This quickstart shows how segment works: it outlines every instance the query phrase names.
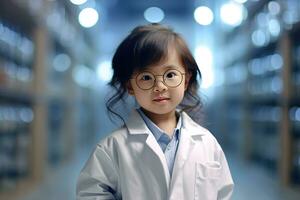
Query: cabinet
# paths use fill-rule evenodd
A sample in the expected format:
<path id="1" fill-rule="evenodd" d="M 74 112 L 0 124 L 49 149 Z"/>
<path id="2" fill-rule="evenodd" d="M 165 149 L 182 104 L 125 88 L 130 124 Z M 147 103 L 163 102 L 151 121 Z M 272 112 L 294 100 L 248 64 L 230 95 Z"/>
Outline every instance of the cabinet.
<path id="1" fill-rule="evenodd" d="M 224 54 L 224 63 L 223 67 L 225 76 L 225 81 L 223 86 L 225 92 L 223 98 L 224 100 L 223 113 L 230 113 L 231 117 L 223 119 L 227 129 L 231 136 L 229 142 L 233 145 L 235 149 L 242 153 L 244 157 L 255 161 L 268 169 L 270 173 L 278 175 L 278 180 L 285 185 L 299 184 L 300 171 L 299 156 L 299 119 L 300 115 L 299 106 L 299 37 L 300 33 L 299 28 L 300 15 L 299 14 L 300 2 L 291 0 L 284 1 L 278 0 L 274 1 L 264 0 L 263 1 L 251 2 L 250 1 L 245 4 L 248 10 L 248 18 L 243 24 L 232 31 L 225 34 L 222 45 L 224 49 L 229 49 Z"/>
<path id="2" fill-rule="evenodd" d="M 1 106 L 0 119 L 0 144 L 0 193 L 4 195 L 11 195 L 14 191 L 18 191 L 29 186 L 38 175 L 38 170 L 33 172 L 32 169 L 36 169 L 37 165 L 31 161 L 35 150 L 34 143 L 35 132 L 40 127 L 35 127 L 34 123 L 35 119 L 39 114 L 36 110 L 36 106 L 34 90 L 35 84 L 35 57 L 34 52 L 39 51 L 40 45 L 37 38 L 38 30 L 33 28 L 36 22 L 25 17 L 27 12 L 16 5 L 12 5 L 2 1 L 0 20 L 0 99 L 0 108 Z M 16 10 L 12 16 L 8 12 L 13 8 Z"/>
<path id="3" fill-rule="evenodd" d="M 290 73 L 287 89 L 290 89 L 289 97 L 288 102 L 286 106 L 288 119 L 288 123 L 286 130 L 288 130 L 290 135 L 287 139 L 290 139 L 291 149 L 291 159 L 290 157 L 291 167 L 289 168 L 291 171 L 291 175 L 286 178 L 294 183 L 300 184 L 300 124 L 300 95 L 299 91 L 300 87 L 300 40 L 299 36 L 300 32 L 300 23 L 298 22 L 288 33 L 287 43 L 289 47 L 290 56 L 287 56 L 289 66 L 290 66 L 289 70 L 287 73 L 288 76 Z"/>
<path id="4" fill-rule="evenodd" d="M 86 60 L 92 60 L 93 45 L 86 38 L 84 32 L 76 21 L 75 14 L 65 1 L 53 1 L 43 0 L 31 1 L 14 0 L 10 1 L 1 1 L 0 6 L 0 199 L 13 199 L 39 183 L 47 172 L 52 171 L 72 157 L 81 126 L 75 114 L 82 110 L 78 105 L 86 106 L 88 104 L 82 104 L 81 95 L 91 91 L 77 86 L 72 77 L 72 68 L 77 65 L 86 63 Z M 60 20 L 56 21 L 58 16 Z M 89 101 L 88 97 L 85 101 Z"/>

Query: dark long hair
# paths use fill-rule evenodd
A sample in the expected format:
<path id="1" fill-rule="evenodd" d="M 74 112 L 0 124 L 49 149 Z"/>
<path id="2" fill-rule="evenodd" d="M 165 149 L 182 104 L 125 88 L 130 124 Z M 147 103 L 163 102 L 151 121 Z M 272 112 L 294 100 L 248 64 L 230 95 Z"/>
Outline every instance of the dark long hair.
<path id="1" fill-rule="evenodd" d="M 197 93 L 199 86 L 197 76 L 201 79 L 201 73 L 196 62 L 183 38 L 177 33 L 170 28 L 155 23 L 134 28 L 130 34 L 120 43 L 112 59 L 113 76 L 109 84 L 109 85 L 115 89 L 115 93 L 110 97 L 106 103 L 106 105 L 110 118 L 114 115 L 120 118 L 124 123 L 124 120 L 116 110 L 115 105 L 120 101 L 126 102 L 124 100 L 127 95 L 127 84 L 131 77 L 134 71 L 142 70 L 150 65 L 159 63 L 168 57 L 168 49 L 171 45 L 176 50 L 185 69 L 191 76 L 183 100 L 179 106 L 182 110 L 187 111 L 189 115 L 193 118 L 197 117 L 197 112 L 198 114 L 202 105 L 201 99 Z"/>

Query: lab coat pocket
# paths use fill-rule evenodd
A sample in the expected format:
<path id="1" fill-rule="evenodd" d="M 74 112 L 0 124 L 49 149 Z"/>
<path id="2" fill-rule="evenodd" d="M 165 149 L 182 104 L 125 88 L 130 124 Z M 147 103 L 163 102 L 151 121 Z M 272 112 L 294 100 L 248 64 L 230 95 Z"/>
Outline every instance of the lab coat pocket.
<path id="1" fill-rule="evenodd" d="M 195 199 L 215 200 L 217 199 L 218 187 L 218 182 L 221 175 L 221 166 L 219 162 L 215 161 L 208 161 L 210 162 L 200 163 L 196 163 L 195 192 Z"/>

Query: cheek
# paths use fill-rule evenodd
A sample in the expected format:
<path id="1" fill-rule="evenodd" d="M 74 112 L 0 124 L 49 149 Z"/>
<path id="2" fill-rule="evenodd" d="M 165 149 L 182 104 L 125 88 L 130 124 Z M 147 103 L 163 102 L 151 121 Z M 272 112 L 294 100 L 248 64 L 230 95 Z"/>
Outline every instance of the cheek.
<path id="1" fill-rule="evenodd" d="M 180 93 L 180 95 L 181 101 L 184 97 L 185 91 L 185 87 L 184 86 Z"/>
<path id="2" fill-rule="evenodd" d="M 186 90 L 188 88 L 189 84 L 189 79 L 185 79 L 184 86 L 184 90 Z"/>
<path id="3" fill-rule="evenodd" d="M 140 88 L 138 88 L 138 86 L 136 84 L 135 80 L 131 80 L 131 83 L 130 81 L 132 90 L 134 96 L 140 95 L 142 92 Z"/>
<path id="4" fill-rule="evenodd" d="M 184 96 L 185 91 L 185 87 L 182 83 L 182 85 L 172 92 L 173 96 L 173 98 L 177 98 L 175 99 L 180 102 L 183 98 Z"/>
<path id="5" fill-rule="evenodd" d="M 136 99 L 139 103 L 144 103 L 149 99 L 150 99 L 149 93 L 144 91 L 139 90 L 141 89 L 135 88 L 134 95 Z"/>
<path id="6" fill-rule="evenodd" d="M 145 108 L 149 108 L 149 105 L 150 107 L 152 103 L 151 99 L 151 96 L 147 94 L 143 93 L 144 94 L 139 94 L 135 95 L 135 98 L 138 104 L 141 106 Z"/>

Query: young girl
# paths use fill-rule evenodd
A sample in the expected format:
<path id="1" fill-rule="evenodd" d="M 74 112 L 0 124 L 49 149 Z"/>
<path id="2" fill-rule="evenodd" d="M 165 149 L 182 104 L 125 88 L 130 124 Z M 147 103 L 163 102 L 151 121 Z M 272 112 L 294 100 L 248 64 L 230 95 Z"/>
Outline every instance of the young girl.
<path id="1" fill-rule="evenodd" d="M 219 144 L 210 132 L 193 121 L 184 110 L 196 108 L 200 105 L 200 99 L 197 95 L 198 84 L 197 76 L 201 77 L 199 69 L 192 55 L 183 39 L 179 35 L 168 28 L 158 24 L 151 24 L 135 28 L 118 47 L 112 61 L 114 74 L 110 83 L 118 92 L 107 102 L 108 111 L 120 116 L 113 107 L 128 94 L 133 96 L 140 107 L 132 111 L 128 120 L 124 120 L 124 126 L 114 132 L 99 143 L 80 174 L 77 186 L 77 200 L 95 199 L 152 200 L 190 200 L 194 199 L 209 200 L 230 199 L 233 189 L 233 182 L 225 156 Z"/>

